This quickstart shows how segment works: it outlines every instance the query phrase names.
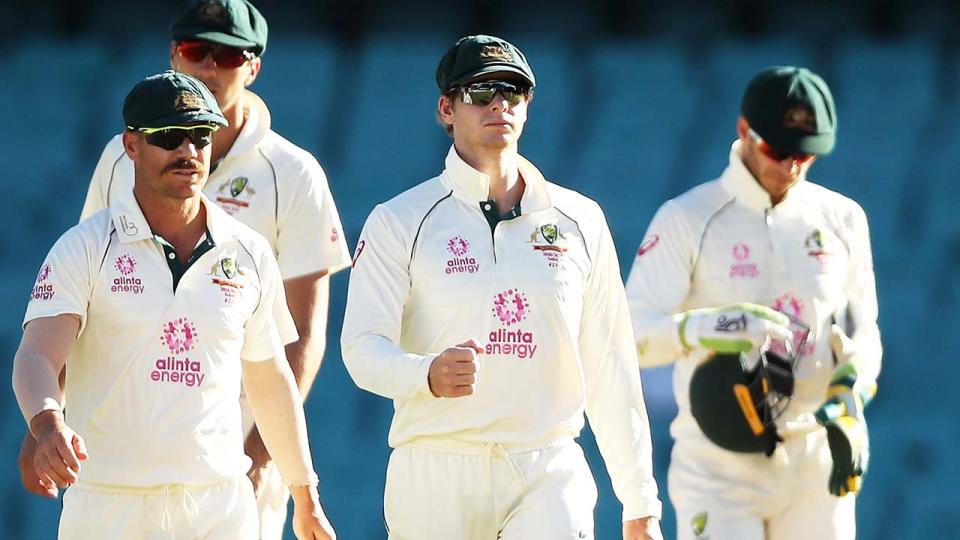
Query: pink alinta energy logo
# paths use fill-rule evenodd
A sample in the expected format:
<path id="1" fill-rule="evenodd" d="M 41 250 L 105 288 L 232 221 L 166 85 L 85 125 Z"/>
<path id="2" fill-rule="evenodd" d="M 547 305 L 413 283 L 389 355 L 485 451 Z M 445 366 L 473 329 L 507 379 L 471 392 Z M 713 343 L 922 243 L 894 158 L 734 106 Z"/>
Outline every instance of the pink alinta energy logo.
<path id="1" fill-rule="evenodd" d="M 122 275 L 127 276 L 131 274 L 136 270 L 137 262 L 130 254 L 122 254 L 115 259 L 115 267 Z"/>
<path id="2" fill-rule="evenodd" d="M 197 332 L 195 327 L 187 318 L 180 318 L 164 324 L 161 337 L 161 341 L 167 346 L 172 354 L 179 354 L 184 353 L 192 349 L 197 339 Z"/>
<path id="3" fill-rule="evenodd" d="M 52 271 L 52 266 L 48 263 L 42 267 L 37 276 L 36 281 L 37 283 L 41 283 L 47 280 L 50 275 Z"/>
<path id="4" fill-rule="evenodd" d="M 48 300 L 52 299 L 55 293 L 53 284 L 45 283 L 52 274 L 52 266 L 47 262 L 38 273 L 35 284 L 31 291 L 30 298 L 34 300 Z"/>
<path id="5" fill-rule="evenodd" d="M 732 254 L 736 262 L 730 266 L 729 278 L 756 278 L 759 274 L 758 266 L 754 263 L 749 261 L 751 254 L 751 250 L 749 246 L 742 242 L 736 242 L 732 248 Z"/>
<path id="6" fill-rule="evenodd" d="M 802 300 L 796 296 L 790 293 L 784 293 L 777 297 L 771 305 L 772 308 L 793 318 L 798 321 L 803 321 L 805 306 Z M 815 349 L 815 340 L 808 339 L 809 329 L 803 328 L 804 329 L 796 328 L 794 331 L 794 343 L 804 343 L 798 352 L 798 356 L 807 356 L 813 353 Z M 770 348 L 776 352 L 783 353 L 786 351 L 781 344 L 775 343 Z"/>
<path id="7" fill-rule="evenodd" d="M 458 273 L 475 273 L 479 270 L 479 265 L 474 257 L 467 257 L 470 247 L 469 241 L 458 235 L 451 238 L 447 241 L 446 248 L 454 257 L 448 260 L 446 265 L 445 272 L 447 275 Z"/>
<path id="8" fill-rule="evenodd" d="M 161 342 L 168 348 L 170 355 L 155 360 L 154 368 L 150 373 L 150 379 L 155 382 L 167 382 L 181 384 L 188 387 L 197 387 L 201 385 L 205 377 L 201 367 L 201 362 L 193 359 L 186 355 L 198 342 L 198 335 L 195 327 L 187 318 L 180 318 L 163 324 L 161 336 Z"/>
<path id="9" fill-rule="evenodd" d="M 465 255 L 469 250 L 469 242 L 461 237 L 459 236 L 455 236 L 449 240 L 448 239 L 447 249 L 454 255 L 459 257 Z"/>
<path id="10" fill-rule="evenodd" d="M 513 289 L 509 289 L 505 291 L 497 294 L 494 299 L 494 303 L 493 312 L 499 319 L 501 323 L 508 325 L 516 324 L 525 319 L 529 304 L 524 294 L 518 290 Z"/>
<path id="11" fill-rule="evenodd" d="M 111 292 L 116 293 L 122 293 L 141 294 L 144 290 L 144 286 L 140 278 L 132 275 L 136 271 L 137 265 L 136 259 L 132 256 L 128 254 L 122 254 L 116 258 L 114 266 L 121 276 L 114 278 L 111 288 Z"/>
<path id="12" fill-rule="evenodd" d="M 515 356 L 522 359 L 532 358 L 538 347 L 535 343 L 533 332 L 525 331 L 520 327 L 520 323 L 526 319 L 531 310 L 527 297 L 519 289 L 509 289 L 494 296 L 492 312 L 500 323 L 501 327 L 489 333 L 488 342 L 485 347 L 485 353 L 489 355 L 498 355 Z M 515 325 L 515 329 L 508 328 Z"/>

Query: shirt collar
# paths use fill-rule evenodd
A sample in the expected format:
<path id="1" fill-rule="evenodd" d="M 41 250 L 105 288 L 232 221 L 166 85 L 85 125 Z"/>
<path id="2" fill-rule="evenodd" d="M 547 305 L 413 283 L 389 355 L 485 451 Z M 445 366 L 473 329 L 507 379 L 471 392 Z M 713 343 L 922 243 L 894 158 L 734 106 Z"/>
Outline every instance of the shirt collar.
<path id="1" fill-rule="evenodd" d="M 453 191 L 453 195 L 472 207 L 476 206 L 479 202 L 489 200 L 490 177 L 466 163 L 459 155 L 452 144 L 445 160 L 445 168 L 441 175 L 441 182 L 449 189 Z M 551 202 L 547 188 L 547 183 L 542 174 L 535 166 L 522 156 L 518 156 L 518 168 L 525 185 L 520 205 L 524 213 L 531 213 L 550 208 Z"/>
<path id="2" fill-rule="evenodd" d="M 262 99 L 247 89 L 244 93 L 244 104 L 246 117 L 243 126 L 234 143 L 220 162 L 227 160 L 237 155 L 242 155 L 258 145 L 264 138 L 270 129 L 271 123 L 270 113 Z"/>
<path id="3" fill-rule="evenodd" d="M 118 234 L 121 243 L 128 243 L 153 238 L 153 234 L 135 197 L 131 192 L 130 197 L 119 197 L 110 205 L 111 217 Z M 233 237 L 235 232 L 233 219 L 217 205 L 213 203 L 201 192 L 201 203 L 206 211 L 206 224 L 210 238 L 215 244 Z"/>
<path id="4" fill-rule="evenodd" d="M 770 196 L 744 164 L 740 156 L 740 140 L 734 140 L 729 156 L 729 164 L 721 176 L 720 183 L 725 191 L 747 207 L 757 210 L 764 210 L 772 208 Z M 779 207 L 791 204 L 801 197 L 806 190 L 807 184 L 804 173 L 789 190 L 787 196 L 778 206 Z"/>

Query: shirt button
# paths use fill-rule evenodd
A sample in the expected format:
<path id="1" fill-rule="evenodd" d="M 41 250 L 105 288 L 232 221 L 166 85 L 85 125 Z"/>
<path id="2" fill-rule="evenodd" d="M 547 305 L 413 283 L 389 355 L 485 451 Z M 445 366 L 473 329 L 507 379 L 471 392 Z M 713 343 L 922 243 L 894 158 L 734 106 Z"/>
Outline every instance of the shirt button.
<path id="1" fill-rule="evenodd" d="M 489 204 L 484 204 L 484 209 L 488 211 L 492 210 L 491 209 L 491 205 Z"/>
<path id="2" fill-rule="evenodd" d="M 169 253 L 168 256 L 168 258 L 172 260 L 176 257 L 175 253 Z"/>

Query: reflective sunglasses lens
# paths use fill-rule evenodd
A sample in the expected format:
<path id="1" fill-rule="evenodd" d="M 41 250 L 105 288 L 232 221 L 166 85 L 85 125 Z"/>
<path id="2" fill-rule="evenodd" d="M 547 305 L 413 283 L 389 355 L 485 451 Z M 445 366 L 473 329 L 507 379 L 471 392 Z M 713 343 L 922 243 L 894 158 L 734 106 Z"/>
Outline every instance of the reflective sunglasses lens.
<path id="1" fill-rule="evenodd" d="M 519 91 L 515 91 L 503 90 L 502 94 L 504 98 L 511 106 L 515 106 L 522 102 L 525 98 L 525 94 Z"/>
<path id="2" fill-rule="evenodd" d="M 815 156 L 812 154 L 804 154 L 800 153 L 792 154 L 780 151 L 772 147 L 764 141 L 759 145 L 761 151 L 768 157 L 776 161 L 781 161 L 789 159 L 802 164 L 811 160 Z"/>
<path id="3" fill-rule="evenodd" d="M 209 128 L 196 128 L 189 131 L 191 142 L 198 148 L 203 148 L 212 143 L 213 134 L 213 130 Z"/>
<path id="4" fill-rule="evenodd" d="M 240 67 L 247 59 L 244 50 L 239 48 L 220 45 L 214 48 L 213 53 L 213 57 L 216 64 L 219 67 L 234 68 Z"/>
<path id="5" fill-rule="evenodd" d="M 212 48 L 212 44 L 200 41 L 185 41 L 179 43 L 177 48 L 181 56 L 188 60 L 188 61 L 197 63 L 202 61 L 210 52 Z"/>
<path id="6" fill-rule="evenodd" d="M 162 130 L 149 134 L 145 134 L 145 138 L 148 143 L 168 151 L 175 150 L 187 135 L 187 131 L 177 130 Z"/>
<path id="7" fill-rule="evenodd" d="M 145 138 L 148 143 L 168 151 L 176 150 L 187 137 L 198 149 L 203 148 L 212 143 L 212 138 L 213 130 L 209 128 L 195 128 L 190 130 L 176 129 L 166 129 L 147 134 L 145 134 Z"/>
<path id="8" fill-rule="evenodd" d="M 485 106 L 490 104 L 493 100 L 496 93 L 496 89 L 476 89 L 467 87 L 464 91 L 464 103 Z"/>
<path id="9" fill-rule="evenodd" d="M 183 41 L 178 44 L 178 50 L 181 56 L 191 62 L 198 63 L 203 61 L 208 54 L 212 54 L 213 60 L 218 67 L 231 68 L 236 68 L 240 66 L 253 55 L 240 48 L 210 43 L 205 41 Z"/>
<path id="10" fill-rule="evenodd" d="M 515 106 L 525 100 L 530 90 L 520 88 L 512 84 L 501 82 L 483 82 L 468 86 L 463 89 L 465 103 L 485 106 L 490 104 L 494 99 L 498 91 L 511 106 Z"/>

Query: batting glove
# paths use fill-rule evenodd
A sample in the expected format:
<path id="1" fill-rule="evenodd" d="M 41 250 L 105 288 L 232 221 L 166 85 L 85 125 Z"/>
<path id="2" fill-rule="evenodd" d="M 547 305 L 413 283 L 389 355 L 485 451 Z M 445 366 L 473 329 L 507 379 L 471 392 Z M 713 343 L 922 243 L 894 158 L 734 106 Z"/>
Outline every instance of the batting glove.
<path id="1" fill-rule="evenodd" d="M 876 384 L 871 381 L 858 381 L 856 367 L 851 362 L 840 366 L 833 375 L 827 394 L 828 399 L 815 413 L 816 420 L 825 427 L 833 464 L 828 486 L 829 492 L 840 497 L 859 491 L 869 463 L 869 437 L 863 411 L 876 393 Z"/>
<path id="2" fill-rule="evenodd" d="M 733 353 L 748 352 L 758 348 L 766 342 L 768 338 L 786 341 L 792 339 L 792 333 L 788 327 L 789 319 L 785 315 L 765 306 L 749 303 L 737 303 L 721 307 L 692 310 L 682 314 L 679 325 L 679 334 L 682 345 L 686 348 L 703 348 L 722 353 Z"/>

